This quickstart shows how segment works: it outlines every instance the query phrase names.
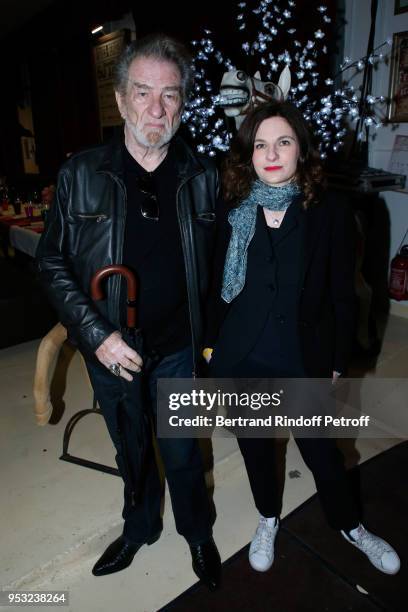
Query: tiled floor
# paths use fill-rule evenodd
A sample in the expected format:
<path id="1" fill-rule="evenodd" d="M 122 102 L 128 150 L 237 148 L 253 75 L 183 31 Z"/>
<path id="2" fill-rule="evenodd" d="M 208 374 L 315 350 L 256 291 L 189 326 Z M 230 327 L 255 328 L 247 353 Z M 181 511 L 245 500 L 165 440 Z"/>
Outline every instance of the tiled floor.
<path id="1" fill-rule="evenodd" d="M 122 486 L 119 478 L 60 461 L 63 431 L 69 417 L 80 409 L 91 407 L 92 396 L 79 356 L 75 354 L 67 370 L 64 404 L 59 405 L 60 421 L 40 428 L 34 422 L 32 384 L 38 340 L 0 351 L 1 408 L 0 413 L 0 461 L 2 478 L 1 501 L 1 551 L 0 574 L 2 588 L 69 590 L 70 596 L 69 611 L 103 612 L 118 608 L 126 612 L 152 612 L 172 599 L 195 581 L 186 544 L 176 533 L 170 505 L 167 496 L 163 535 L 158 543 L 141 549 L 130 568 L 115 575 L 97 579 L 91 575 L 90 569 L 107 544 L 121 532 L 120 514 Z M 218 514 L 214 536 L 224 560 L 249 541 L 257 520 L 241 458 L 234 439 L 215 438 L 213 442 L 214 459 L 215 499 Z M 373 397 L 370 378 L 408 379 L 408 319 L 390 317 L 377 367 L 364 374 L 361 397 L 362 410 L 375 400 L 380 415 L 391 405 L 405 407 L 407 400 L 397 382 L 386 395 Z M 74 433 L 70 450 L 75 454 L 114 465 L 113 450 L 101 417 L 91 414 L 85 418 Z M 313 479 L 301 460 L 295 444 L 290 440 L 286 452 L 286 480 L 283 515 L 295 508 L 314 492 Z M 342 441 L 348 463 L 365 460 L 400 440 L 394 438 L 377 440 Z M 67 365 L 70 356 L 67 351 L 64 358 Z"/>

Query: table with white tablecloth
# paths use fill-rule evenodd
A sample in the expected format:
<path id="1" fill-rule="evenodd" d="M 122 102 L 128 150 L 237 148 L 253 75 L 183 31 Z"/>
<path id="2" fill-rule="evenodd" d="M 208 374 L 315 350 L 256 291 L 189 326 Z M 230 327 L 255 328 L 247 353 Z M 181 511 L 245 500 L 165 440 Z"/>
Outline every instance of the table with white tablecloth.
<path id="1" fill-rule="evenodd" d="M 36 250 L 42 233 L 39 233 L 29 227 L 20 227 L 16 225 L 10 227 L 10 231 L 9 238 L 10 244 L 16 249 L 32 257 L 35 257 Z M 41 223 L 38 225 L 42 225 Z"/>

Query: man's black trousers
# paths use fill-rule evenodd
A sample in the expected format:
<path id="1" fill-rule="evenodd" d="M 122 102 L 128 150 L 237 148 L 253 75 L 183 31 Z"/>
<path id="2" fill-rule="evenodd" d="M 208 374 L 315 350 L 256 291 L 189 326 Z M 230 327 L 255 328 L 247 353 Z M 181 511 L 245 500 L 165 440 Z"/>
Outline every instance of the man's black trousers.
<path id="1" fill-rule="evenodd" d="M 205 483 L 202 459 L 197 440 L 184 438 L 178 439 L 157 438 L 157 441 L 169 489 L 177 531 L 191 544 L 202 543 L 211 537 L 213 520 L 209 498 Z M 111 398 L 113 389 L 117 384 L 114 375 L 98 362 L 87 361 L 87 367 L 96 398 L 103 413 L 110 435 L 118 453 L 117 462 L 125 483 L 123 517 L 125 521 L 123 535 L 132 542 L 145 542 L 162 530 L 161 507 L 162 489 L 152 445 L 148 445 L 148 449 L 144 464 L 146 471 L 142 494 L 133 506 L 131 502 L 126 475 L 122 472 L 119 458 L 121 446 L 121 441 L 118 434 L 118 415 Z M 191 347 L 162 358 L 146 377 L 147 397 L 153 420 L 156 413 L 157 381 L 160 378 L 190 378 L 192 370 L 192 354 Z"/>

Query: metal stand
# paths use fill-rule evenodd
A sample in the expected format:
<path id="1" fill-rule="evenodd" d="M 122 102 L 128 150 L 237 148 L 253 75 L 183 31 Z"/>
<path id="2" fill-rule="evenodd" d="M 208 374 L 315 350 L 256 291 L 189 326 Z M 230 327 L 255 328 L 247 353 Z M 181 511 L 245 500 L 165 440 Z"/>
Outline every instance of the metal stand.
<path id="1" fill-rule="evenodd" d="M 116 476 L 120 476 L 119 469 L 102 464 L 71 455 L 68 451 L 69 442 L 75 425 L 85 416 L 89 414 L 97 414 L 102 416 L 102 412 L 98 406 L 94 395 L 93 402 L 93 408 L 91 409 L 82 410 L 73 415 L 65 427 L 63 439 L 63 452 L 60 458 L 62 460 Z"/>

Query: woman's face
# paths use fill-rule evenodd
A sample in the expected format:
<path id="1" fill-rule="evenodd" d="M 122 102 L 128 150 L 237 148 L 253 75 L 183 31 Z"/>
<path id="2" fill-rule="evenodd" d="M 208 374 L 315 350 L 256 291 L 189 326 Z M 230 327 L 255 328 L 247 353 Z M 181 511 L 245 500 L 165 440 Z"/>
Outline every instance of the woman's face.
<path id="1" fill-rule="evenodd" d="M 292 180 L 296 173 L 300 150 L 298 139 L 294 131 L 288 122 L 282 117 L 275 116 L 264 120 L 259 126 L 255 137 L 252 161 L 254 169 L 259 179 L 266 184 L 274 186 L 282 186 L 288 184 Z"/>

